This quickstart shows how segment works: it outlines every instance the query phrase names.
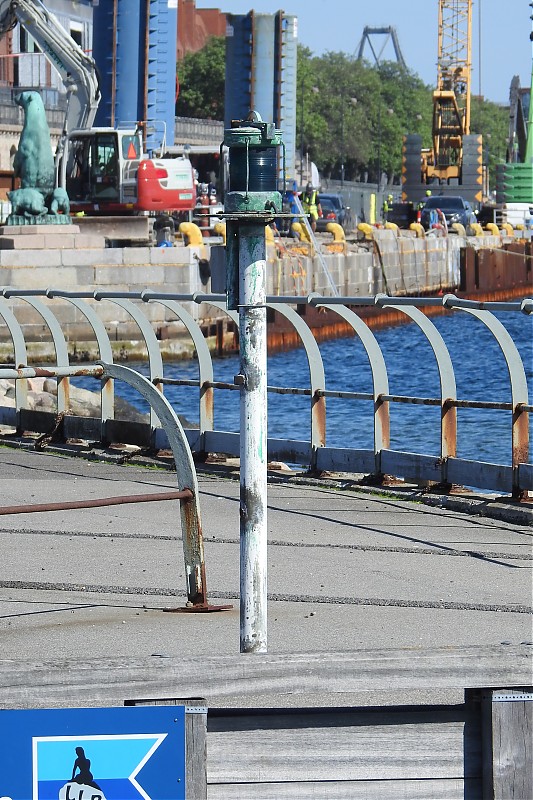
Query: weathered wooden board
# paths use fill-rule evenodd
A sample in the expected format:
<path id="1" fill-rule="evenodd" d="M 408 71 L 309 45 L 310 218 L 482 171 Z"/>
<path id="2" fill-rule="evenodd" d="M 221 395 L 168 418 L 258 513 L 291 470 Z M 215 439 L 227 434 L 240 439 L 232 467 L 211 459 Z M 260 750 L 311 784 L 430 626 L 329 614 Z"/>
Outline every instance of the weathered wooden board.
<path id="1" fill-rule="evenodd" d="M 343 705 L 343 693 L 413 689 L 477 688 L 530 685 L 532 672 L 531 647 L 526 645 L 510 646 L 483 646 L 422 649 L 388 649 L 340 653 L 268 654 L 257 658 L 247 655 L 157 659 L 132 659 L 114 658 L 87 660 L 82 663 L 73 658 L 51 662 L 0 660 L 0 707 L 11 708 L 111 705 L 144 698 L 154 699 L 181 696 L 203 696 L 208 705 L 250 705 L 246 698 L 253 698 L 256 706 L 283 706 L 284 698 L 289 697 L 293 706 L 295 696 L 317 693 L 331 705 Z"/>
<path id="2" fill-rule="evenodd" d="M 211 717 L 208 726 L 209 756 L 208 783 L 240 783 L 305 782 L 371 780 L 481 778 L 480 721 L 464 705 L 447 707 L 431 706 L 424 710 L 389 709 L 381 711 L 374 709 L 348 711 L 336 709 L 324 709 L 317 713 L 303 710 L 288 714 L 268 714 L 254 713 Z"/>
<path id="3" fill-rule="evenodd" d="M 483 785 L 486 796 L 499 800 L 510 798 L 525 799 L 533 798 L 533 693 L 530 686 L 525 692 L 519 689 L 510 689 L 499 691 L 491 691 L 484 693 L 482 698 L 483 718 Z"/>
<path id="4" fill-rule="evenodd" d="M 423 780 L 421 781 L 355 781 L 319 783 L 287 783 L 224 785 L 210 784 L 208 788 L 208 800 L 395 800 L 465 800 L 482 800 L 480 782 L 475 780 Z"/>
<path id="5" fill-rule="evenodd" d="M 187 800 L 206 800 L 207 796 L 207 709 L 205 705 L 205 700 L 197 698 L 164 700 L 151 702 L 145 701 L 130 704 L 136 706 L 157 705 L 168 705 L 185 706 L 186 710 L 185 719 L 185 744 L 186 786 Z"/>

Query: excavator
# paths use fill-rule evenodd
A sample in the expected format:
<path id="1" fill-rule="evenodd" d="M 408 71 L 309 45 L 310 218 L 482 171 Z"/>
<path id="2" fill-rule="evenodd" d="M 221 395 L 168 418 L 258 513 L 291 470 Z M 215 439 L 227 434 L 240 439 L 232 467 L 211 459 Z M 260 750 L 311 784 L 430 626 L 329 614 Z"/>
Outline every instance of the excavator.
<path id="1" fill-rule="evenodd" d="M 482 157 L 482 136 L 470 133 L 472 9 L 472 0 L 439 0 L 438 29 L 438 62 L 437 85 L 433 95 L 432 148 L 423 149 L 421 135 L 411 134 L 404 137 L 402 172 L 402 200 L 417 203 L 423 200 L 428 191 L 443 194 L 460 195 L 475 206 L 481 203 L 483 186 Z"/>
<path id="2" fill-rule="evenodd" d="M 62 133 L 56 151 L 56 185 L 67 190 L 72 211 L 96 215 L 170 211 L 190 211 L 195 208 L 196 194 L 193 168 L 188 158 L 151 158 L 145 151 L 144 125 L 140 123 L 134 128 L 92 128 L 101 97 L 96 65 L 92 57 L 81 48 L 40 0 L 0 0 L 0 38 L 18 24 L 30 34 L 46 57 L 59 73 L 67 92 L 67 109 Z"/>

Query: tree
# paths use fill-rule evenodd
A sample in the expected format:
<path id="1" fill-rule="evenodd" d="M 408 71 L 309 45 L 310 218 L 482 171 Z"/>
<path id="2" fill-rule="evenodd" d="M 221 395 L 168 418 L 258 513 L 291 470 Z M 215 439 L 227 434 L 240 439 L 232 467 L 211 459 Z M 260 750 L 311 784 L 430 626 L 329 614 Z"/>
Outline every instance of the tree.
<path id="1" fill-rule="evenodd" d="M 176 105 L 176 115 L 204 119 L 224 120 L 225 62 L 225 37 L 210 37 L 202 49 L 194 53 L 187 53 L 177 66 L 179 85 L 179 93 Z"/>
<path id="2" fill-rule="evenodd" d="M 489 165 L 489 183 L 493 188 L 496 184 L 496 168 L 499 163 L 504 163 L 506 158 L 507 140 L 509 125 L 509 109 L 475 96 L 471 103 L 471 133 L 481 133 L 483 137 L 483 163 Z"/>
<path id="3" fill-rule="evenodd" d="M 425 147 L 431 144 L 431 90 L 415 75 L 393 63 L 385 63 L 376 69 L 343 53 L 328 52 L 322 58 L 314 57 L 308 48 L 300 46 L 298 50 L 298 88 L 297 141 L 326 177 L 377 180 L 378 167 L 392 178 L 401 172 L 401 153 L 403 133 L 418 132 L 422 134 Z"/>
<path id="4" fill-rule="evenodd" d="M 401 176 L 403 135 L 415 133 L 421 134 L 423 148 L 432 147 L 432 89 L 415 74 L 393 62 L 383 62 L 378 67 L 358 60 L 341 52 L 328 52 L 318 58 L 308 47 L 298 45 L 296 100 L 296 147 L 317 164 L 319 171 L 327 178 L 378 181 L 378 172 L 386 173 L 390 183 Z M 201 51 L 188 54 L 178 65 L 180 92 L 176 106 L 176 115 L 224 120 L 225 37 L 211 37 Z M 471 132 L 484 134 L 484 157 L 490 161 L 491 183 L 495 182 L 495 167 L 505 156 L 508 116 L 508 110 L 478 98 L 472 98 Z"/>

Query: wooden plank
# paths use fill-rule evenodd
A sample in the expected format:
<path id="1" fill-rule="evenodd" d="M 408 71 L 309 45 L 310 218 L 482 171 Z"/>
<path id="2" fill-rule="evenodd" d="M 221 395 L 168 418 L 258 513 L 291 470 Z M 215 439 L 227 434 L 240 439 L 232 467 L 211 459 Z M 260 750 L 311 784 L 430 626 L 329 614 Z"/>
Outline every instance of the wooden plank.
<path id="1" fill-rule="evenodd" d="M 517 689 L 511 690 L 489 691 L 482 694 L 483 737 L 483 780 L 484 796 L 500 800 L 511 798 L 525 800 L 533 797 L 533 691 L 530 687 L 524 691 Z"/>
<path id="2" fill-rule="evenodd" d="M 207 710 L 204 699 L 199 698 L 186 699 L 142 700 L 125 704 L 132 706 L 169 706 L 173 705 L 186 707 L 185 720 L 185 726 L 186 796 L 187 800 L 206 800 L 207 796 Z"/>
<path id="3" fill-rule="evenodd" d="M 454 778 L 481 778 L 481 742 L 479 718 L 463 705 L 455 706 L 430 706 L 422 710 L 408 710 L 404 708 L 370 709 L 323 709 L 319 712 L 301 709 L 288 713 L 262 714 L 256 710 L 227 716 L 210 716 L 208 727 L 208 744 L 209 750 L 208 783 L 241 783 L 302 782 Z"/>
<path id="4" fill-rule="evenodd" d="M 529 685 L 532 667 L 531 648 L 526 645 L 507 645 L 414 649 L 388 649 L 333 653 L 266 654 L 256 659 L 246 655 L 175 658 L 160 660 L 148 658 L 130 659 L 119 658 L 89 659 L 81 663 L 75 659 L 60 659 L 52 662 L 0 660 L 0 706 L 6 708 L 24 708 L 113 705 L 147 696 L 155 699 L 175 696 L 177 686 L 182 696 L 205 696 L 209 705 L 251 705 L 245 700 L 252 698 L 256 706 L 283 706 L 284 697 L 290 695 L 290 705 L 295 705 L 294 696 L 321 694 L 321 704 L 343 705 L 343 693 L 413 689 L 476 688 Z"/>
<path id="5" fill-rule="evenodd" d="M 480 782 L 472 779 L 468 780 L 455 779 L 449 780 L 400 781 L 356 781 L 317 783 L 310 782 L 228 785 L 210 784 L 208 788 L 208 800 L 285 800 L 429 800 L 465 800 L 482 800 L 482 796 Z"/>

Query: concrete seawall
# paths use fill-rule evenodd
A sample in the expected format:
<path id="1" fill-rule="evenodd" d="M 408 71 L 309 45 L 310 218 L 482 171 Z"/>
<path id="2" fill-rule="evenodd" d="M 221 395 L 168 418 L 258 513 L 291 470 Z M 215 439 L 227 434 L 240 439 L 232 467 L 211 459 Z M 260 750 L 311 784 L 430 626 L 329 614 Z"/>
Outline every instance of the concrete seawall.
<path id="1" fill-rule="evenodd" d="M 347 244 L 343 252 L 328 252 L 333 246 L 324 242 L 321 258 L 304 246 L 281 239 L 268 245 L 267 293 L 271 295 L 307 295 L 311 293 L 331 294 L 324 264 L 343 296 L 372 296 L 381 292 L 396 296 L 433 294 L 467 288 L 474 293 L 480 272 L 484 275 L 488 271 L 486 256 L 507 247 L 520 250 L 513 259 L 512 286 L 500 285 L 492 287 L 486 280 L 486 291 L 497 288 L 530 292 L 531 273 L 526 251 L 530 243 L 506 241 L 496 235 L 469 239 L 457 236 L 416 238 L 386 230 L 376 230 L 373 241 Z M 0 249 L 0 284 L 5 287 L 41 290 L 52 288 L 70 291 L 157 291 L 190 295 L 196 292 L 224 291 L 224 247 L 207 241 L 199 247 L 178 245 L 171 248 L 143 247 L 78 247 L 68 246 L 38 249 Z M 189 355 L 192 347 L 184 342 L 182 324 L 159 303 L 146 304 L 144 312 L 152 324 L 167 356 Z M 81 313 L 66 301 L 58 298 L 44 301 L 51 304 L 73 353 L 91 351 L 94 346 L 90 329 Z M 108 300 L 95 301 L 98 313 L 118 351 L 129 350 L 140 337 L 138 330 L 125 310 Z M 26 342 L 34 343 L 36 356 L 45 359 L 50 348 L 49 334 L 39 314 L 20 297 L 4 300 L 23 326 Z M 200 323 L 206 336 L 218 336 L 218 346 L 227 339 L 231 343 L 233 327 L 216 308 L 206 303 L 184 303 L 189 313 Z M 10 335 L 3 325 L 0 334 L 1 353 L 5 361 L 10 351 Z M 205 285 L 201 282 L 199 265 L 202 259 L 210 261 L 212 276 Z M 342 335 L 342 330 L 324 331 L 324 336 Z M 272 330 L 272 344 L 276 346 L 276 331 Z M 224 317 L 223 330 L 218 330 L 220 319 Z M 72 245 L 68 236 L 64 244 Z"/>

